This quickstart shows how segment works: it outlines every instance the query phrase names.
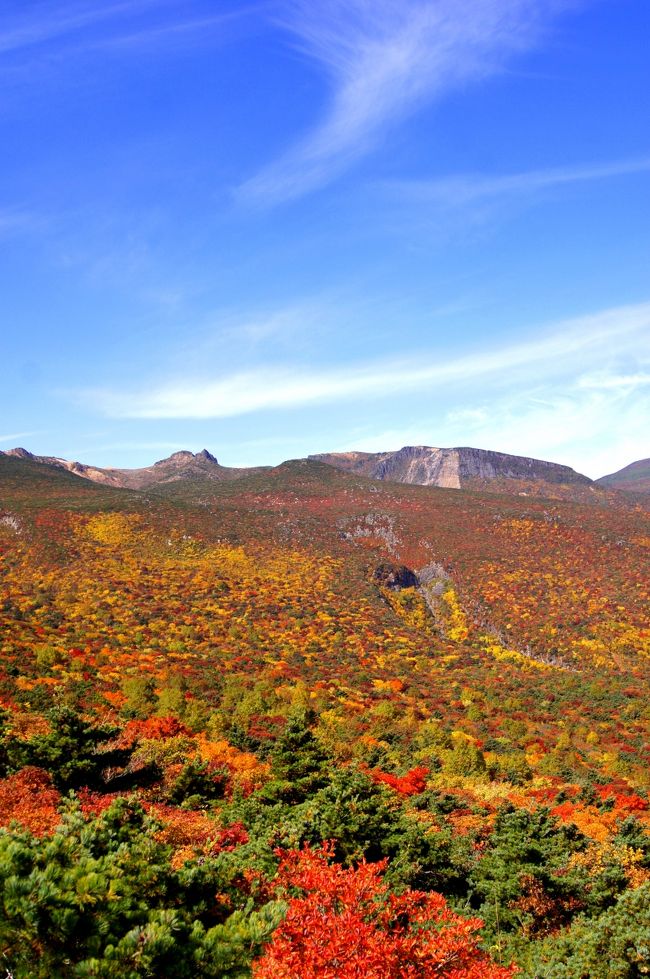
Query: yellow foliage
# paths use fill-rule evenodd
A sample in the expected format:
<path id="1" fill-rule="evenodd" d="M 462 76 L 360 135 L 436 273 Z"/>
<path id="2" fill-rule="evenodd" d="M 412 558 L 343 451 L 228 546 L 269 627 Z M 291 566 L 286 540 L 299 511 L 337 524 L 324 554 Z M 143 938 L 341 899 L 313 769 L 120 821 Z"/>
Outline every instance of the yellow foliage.
<path id="1" fill-rule="evenodd" d="M 617 864 L 623 868 L 630 888 L 635 889 L 650 880 L 650 871 L 641 866 L 644 856 L 642 851 L 631 847 L 602 840 L 594 843 L 585 850 L 572 855 L 567 866 L 571 869 L 580 867 L 587 870 L 594 876 L 598 876 L 604 873 L 608 867 Z"/>
<path id="2" fill-rule="evenodd" d="M 469 630 L 465 614 L 460 604 L 455 591 L 452 587 L 448 587 L 442 595 L 442 599 L 447 607 L 448 617 L 446 632 L 448 638 L 455 642 L 464 642 L 469 637 Z"/>
<path id="3" fill-rule="evenodd" d="M 138 516 L 129 516 L 119 513 L 110 512 L 96 515 L 90 518 L 82 528 L 83 535 L 100 543 L 112 545 L 120 545 L 129 541 L 132 536 L 134 529 L 140 522 Z"/>

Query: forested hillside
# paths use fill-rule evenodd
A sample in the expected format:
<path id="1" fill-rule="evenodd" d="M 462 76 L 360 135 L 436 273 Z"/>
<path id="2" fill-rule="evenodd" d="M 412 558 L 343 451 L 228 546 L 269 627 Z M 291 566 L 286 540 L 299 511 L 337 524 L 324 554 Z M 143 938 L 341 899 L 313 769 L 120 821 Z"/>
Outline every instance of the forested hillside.
<path id="1" fill-rule="evenodd" d="M 646 976 L 650 968 L 650 768 L 648 686 L 650 671 L 650 519 L 638 497 L 584 503 L 375 482 L 314 461 L 291 463 L 229 482 L 195 479 L 137 492 L 101 486 L 30 460 L 0 456 L 0 775 L 0 929 L 4 967 L 13 977 L 341 977 L 528 977 L 577 979 Z"/>

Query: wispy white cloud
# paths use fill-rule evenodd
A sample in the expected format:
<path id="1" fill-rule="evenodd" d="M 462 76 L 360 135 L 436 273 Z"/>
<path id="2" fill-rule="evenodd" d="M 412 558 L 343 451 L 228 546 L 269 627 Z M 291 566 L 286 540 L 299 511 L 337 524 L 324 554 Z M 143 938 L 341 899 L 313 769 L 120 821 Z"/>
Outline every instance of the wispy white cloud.
<path id="1" fill-rule="evenodd" d="M 184 38 L 193 37 L 209 38 L 211 30 L 248 15 L 252 8 L 200 17 L 190 18 L 178 21 L 160 24 L 118 34 L 114 37 L 95 41 L 95 46 L 107 49 L 112 48 L 126 50 L 136 47 L 140 50 L 145 43 L 151 45 L 166 41 L 172 41 L 176 44 L 180 43 Z"/>
<path id="2" fill-rule="evenodd" d="M 29 431 L 24 431 L 22 432 L 12 433 L 10 434 L 0 435 L 0 444 L 13 443 L 20 439 L 31 437 L 38 434 L 37 432 Z"/>
<path id="3" fill-rule="evenodd" d="M 378 144 L 387 129 L 432 99 L 439 98 L 458 85 L 496 73 L 512 54 L 534 45 L 548 17 L 576 3 L 567 0 L 470 0 L 342 0 L 295 0 L 286 4 L 281 24 L 290 34 L 297 48 L 325 70 L 331 86 L 330 102 L 320 123 L 286 153 L 240 186 L 237 197 L 249 204 L 268 205 L 296 198 L 328 183 Z"/>
<path id="4" fill-rule="evenodd" d="M 445 209 L 465 209 L 479 204 L 494 203 L 518 197 L 529 198 L 544 191 L 556 189 L 566 185 L 585 183 L 650 172 L 650 156 L 604 163 L 569 167 L 559 167 L 502 175 L 490 175 L 470 174 L 427 180 L 405 180 L 385 182 L 381 187 L 398 197 L 401 203 L 410 203 L 418 206 L 429 205 Z"/>
<path id="5" fill-rule="evenodd" d="M 155 0 L 124 0 L 124 2 L 108 3 L 103 4 L 87 3 L 52 2 L 42 5 L 38 11 L 31 10 L 14 24 L 4 28 L 0 33 L 0 53 L 8 53 L 42 44 L 77 32 L 126 14 L 132 14 L 151 7 L 155 4 Z"/>
<path id="6" fill-rule="evenodd" d="M 77 397 L 106 415 L 117 418 L 227 418 L 258 411 L 298 408 L 309 405 L 381 398 L 390 395 L 452 388 L 475 383 L 482 379 L 498 382 L 521 383 L 528 378 L 538 380 L 540 376 L 574 376 L 585 371 L 588 364 L 593 372 L 602 367 L 603 358 L 608 361 L 612 351 L 637 350 L 644 339 L 650 338 L 650 302 L 603 311 L 547 326 L 532 340 L 495 349 L 492 345 L 466 356 L 443 360 L 433 355 L 414 361 L 403 360 L 324 369 L 302 368 L 295 364 L 245 370 L 215 379 L 182 377 L 147 390 L 128 392 L 106 389 L 78 392 Z"/>
<path id="7" fill-rule="evenodd" d="M 484 414 L 473 417 L 466 412 L 450 413 L 443 421 L 441 426 L 450 444 L 458 444 L 459 439 L 484 447 L 527 456 L 532 455 L 569 465 L 594 479 L 649 455 L 650 407 L 646 396 L 634 388 L 594 391 L 578 383 L 566 387 L 558 386 L 497 398 L 482 407 Z"/>
<path id="8" fill-rule="evenodd" d="M 209 29 L 249 14 L 252 8 L 248 6 L 237 9 L 208 14 L 192 13 L 191 4 L 181 10 L 170 0 L 120 0 L 114 3 L 70 2 L 55 0 L 41 6 L 38 11 L 30 10 L 0 31 L 0 55 L 16 54 L 56 42 L 69 55 L 71 51 L 90 51 L 100 49 L 127 49 L 166 40 L 179 41 L 185 35 L 204 35 Z"/>
<path id="9" fill-rule="evenodd" d="M 234 341 L 241 346 L 254 347 L 270 341 L 275 345 L 295 344 L 304 333 L 312 333 L 322 328 L 322 308 L 324 299 L 316 301 L 300 300 L 279 309 L 261 310 L 252 315 L 231 314 L 229 320 L 215 328 L 211 323 L 211 329 L 215 334 L 214 345 L 222 345 L 224 341 Z"/>
<path id="10" fill-rule="evenodd" d="M 595 391 L 578 384 L 545 386 L 544 390 L 522 390 L 493 396 L 488 403 L 455 407 L 445 412 L 432 412 L 430 419 L 403 426 L 369 432 L 350 439 L 335 448 L 374 452 L 396 449 L 405 445 L 427 445 L 442 447 L 465 445 L 547 460 L 567 465 L 594 479 L 623 467 L 650 454 L 650 405 L 647 398 L 636 389 L 620 389 L 613 391 Z"/>
<path id="11" fill-rule="evenodd" d="M 650 373 L 646 372 L 638 372 L 630 374 L 614 374 L 606 372 L 599 372 L 599 373 L 581 377 L 578 382 L 578 387 L 584 389 L 601 391 L 616 390 L 629 390 L 650 385 Z"/>

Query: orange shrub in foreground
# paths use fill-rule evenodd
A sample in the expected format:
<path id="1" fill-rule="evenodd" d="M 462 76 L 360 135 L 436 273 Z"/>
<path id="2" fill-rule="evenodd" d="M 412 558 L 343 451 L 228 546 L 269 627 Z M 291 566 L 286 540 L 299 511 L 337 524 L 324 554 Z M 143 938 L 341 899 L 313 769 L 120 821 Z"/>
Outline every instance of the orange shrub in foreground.
<path id="1" fill-rule="evenodd" d="M 450 979 L 508 979 L 516 973 L 513 967 L 505 968 L 492 962 L 478 947 L 478 933 L 482 925 L 480 919 L 466 919 L 453 912 L 440 894 L 410 891 L 398 896 L 391 894 L 381 877 L 387 861 L 348 868 L 329 863 L 331 848 L 326 846 L 321 850 L 290 851 L 282 854 L 278 881 L 282 888 L 300 888 L 305 896 L 289 898 L 287 914 L 262 956 L 253 966 L 253 979 L 424 979 L 435 976 Z"/>

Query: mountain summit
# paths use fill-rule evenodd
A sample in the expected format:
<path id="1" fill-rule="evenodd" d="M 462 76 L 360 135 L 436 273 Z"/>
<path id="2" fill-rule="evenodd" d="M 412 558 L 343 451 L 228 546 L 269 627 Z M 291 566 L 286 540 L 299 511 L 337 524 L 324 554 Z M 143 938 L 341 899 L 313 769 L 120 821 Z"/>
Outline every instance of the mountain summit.
<path id="1" fill-rule="evenodd" d="M 405 483 L 454 488 L 468 487 L 501 479 L 585 486 L 591 485 L 592 480 L 567 466 L 532 458 L 467 447 L 439 448 L 424 446 L 406 446 L 397 451 L 380 453 L 348 452 L 320 454 L 308 457 L 345 470 L 377 479 Z"/>
<path id="2" fill-rule="evenodd" d="M 119 488 L 144 489 L 154 485 L 186 479 L 210 479 L 220 481 L 234 479 L 258 470 L 250 469 L 240 469 L 221 466 L 216 458 L 206 448 L 195 454 L 187 450 L 178 451 L 148 467 L 132 469 L 106 468 L 97 467 L 56 457 L 34 455 L 23 448 L 19 447 L 7 451 L 3 454 L 60 468 L 94 482 Z"/>

